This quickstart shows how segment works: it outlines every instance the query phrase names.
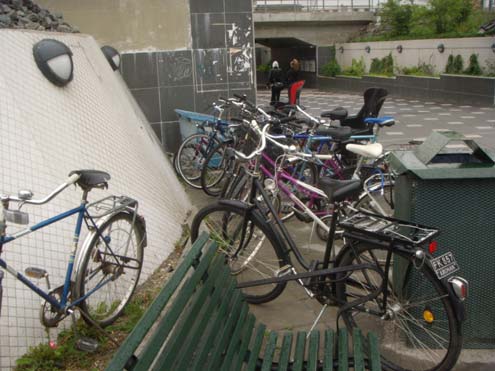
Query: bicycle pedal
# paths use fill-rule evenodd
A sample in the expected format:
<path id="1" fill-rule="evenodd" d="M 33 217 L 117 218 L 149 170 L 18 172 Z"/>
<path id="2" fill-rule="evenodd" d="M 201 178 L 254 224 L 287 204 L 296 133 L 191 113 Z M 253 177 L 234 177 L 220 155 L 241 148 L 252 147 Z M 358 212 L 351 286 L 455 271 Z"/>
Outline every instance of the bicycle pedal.
<path id="1" fill-rule="evenodd" d="M 313 260 L 312 262 L 311 260 L 309 267 L 308 272 L 312 272 L 316 270 L 318 264 L 318 260 Z M 313 277 L 306 277 L 308 278 L 304 278 L 301 280 L 304 286 L 310 286 Z"/>
<path id="2" fill-rule="evenodd" d="M 98 341 L 94 339 L 86 337 L 81 337 L 76 341 L 75 345 L 78 350 L 90 353 L 94 352 L 98 349 L 99 345 Z"/>
<path id="3" fill-rule="evenodd" d="M 25 269 L 25 275 L 31 278 L 42 279 L 40 278 L 44 278 L 49 275 L 48 274 L 46 270 L 39 268 L 33 267 L 29 267 Z"/>

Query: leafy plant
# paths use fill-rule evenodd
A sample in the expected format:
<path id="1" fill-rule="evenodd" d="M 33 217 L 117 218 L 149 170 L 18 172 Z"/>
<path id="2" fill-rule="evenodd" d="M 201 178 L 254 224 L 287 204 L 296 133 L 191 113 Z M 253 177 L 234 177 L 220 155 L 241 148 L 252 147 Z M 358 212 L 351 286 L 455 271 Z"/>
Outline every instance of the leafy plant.
<path id="1" fill-rule="evenodd" d="M 435 27 L 435 32 L 438 34 L 455 31 L 457 26 L 465 21 L 470 15 L 473 9 L 473 5 L 471 0 L 430 0 L 430 4 L 431 10 L 430 17 Z"/>
<path id="2" fill-rule="evenodd" d="M 486 66 L 485 75 L 491 77 L 495 77 L 495 60 L 493 61 L 487 60 L 486 62 Z"/>
<path id="3" fill-rule="evenodd" d="M 453 62 L 454 69 L 453 73 L 456 74 L 462 74 L 464 66 L 464 64 L 463 59 L 461 55 L 457 55 L 454 59 L 454 64 Z"/>
<path id="4" fill-rule="evenodd" d="M 341 68 L 337 61 L 336 60 L 336 50 L 335 46 L 331 46 L 329 47 L 330 57 L 329 62 L 322 66 L 321 70 L 321 74 L 325 76 L 328 76 L 333 77 L 341 73 Z"/>
<path id="5" fill-rule="evenodd" d="M 478 76 L 483 74 L 483 72 L 479 64 L 478 58 L 478 54 L 472 54 L 469 61 L 469 65 L 465 71 L 464 72 L 465 74 Z"/>
<path id="6" fill-rule="evenodd" d="M 428 64 L 424 62 L 420 63 L 416 66 L 408 67 L 404 67 L 401 69 L 401 73 L 405 75 L 420 76 L 434 76 L 434 67 L 430 64 Z"/>
<path id="7" fill-rule="evenodd" d="M 391 52 L 390 54 L 381 59 L 377 58 L 373 58 L 371 62 L 370 70 L 370 74 L 384 75 L 389 76 L 393 76 L 394 72 L 394 62 Z"/>
<path id="8" fill-rule="evenodd" d="M 256 67 L 256 70 L 260 72 L 269 72 L 271 67 L 270 68 L 270 64 L 266 63 L 268 64 L 261 64 Z"/>
<path id="9" fill-rule="evenodd" d="M 361 57 L 358 62 L 357 60 L 353 58 L 351 66 L 345 69 L 344 68 L 343 74 L 349 76 L 353 76 L 360 77 L 364 75 L 366 68 L 365 62 L 363 57 Z"/>

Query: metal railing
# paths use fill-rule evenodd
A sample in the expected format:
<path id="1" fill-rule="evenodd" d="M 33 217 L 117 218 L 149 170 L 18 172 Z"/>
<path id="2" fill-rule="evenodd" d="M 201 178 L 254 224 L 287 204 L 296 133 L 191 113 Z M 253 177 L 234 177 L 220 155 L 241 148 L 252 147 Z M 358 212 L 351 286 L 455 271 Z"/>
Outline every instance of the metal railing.
<path id="1" fill-rule="evenodd" d="M 372 11 L 377 10 L 380 6 L 380 4 L 386 2 L 386 0 L 253 0 L 254 10 L 263 12 L 292 11 L 296 12 L 331 11 L 368 10 Z"/>

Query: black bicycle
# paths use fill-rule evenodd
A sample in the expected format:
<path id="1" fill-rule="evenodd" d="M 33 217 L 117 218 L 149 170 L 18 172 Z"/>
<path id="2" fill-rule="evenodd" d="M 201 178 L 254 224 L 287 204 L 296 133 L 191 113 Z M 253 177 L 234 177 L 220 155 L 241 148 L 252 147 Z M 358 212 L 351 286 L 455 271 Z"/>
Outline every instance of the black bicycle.
<path id="1" fill-rule="evenodd" d="M 268 140 L 274 142 L 265 129 L 260 130 L 254 121 L 251 126 L 260 134 L 260 146 L 249 156 L 234 152 L 238 159 L 255 161 L 254 170 L 249 172 L 251 182 L 247 201 L 231 200 L 220 200 L 201 209 L 194 218 L 191 229 L 192 241 L 196 240 L 200 230 L 209 230 L 211 238 L 217 242 L 221 252 L 225 254 L 232 272 L 236 277 L 247 301 L 254 304 L 266 303 L 279 297 L 289 281 L 297 281 L 311 298 L 315 298 L 323 307 L 309 330 L 330 326 L 328 321 L 339 323 L 340 317 L 348 328 L 358 327 L 365 334 L 371 330 L 379 335 L 383 367 L 387 370 L 451 370 L 460 355 L 462 342 L 461 325 L 465 317 L 463 302 L 467 294 L 467 281 L 452 274 L 459 268 L 451 252 L 434 257 L 435 237 L 440 232 L 435 228 L 361 211 L 338 223 L 344 231 L 345 246 L 336 255 L 333 243 L 341 208 L 346 204 L 345 200 L 363 190 L 360 180 L 343 181 L 327 178 L 320 179 L 320 188 L 334 206 L 328 239 L 322 259 L 309 262 L 303 256 L 277 212 L 271 204 L 271 185 L 260 183 L 260 155 Z M 337 316 L 324 316 L 329 306 L 338 306 Z M 309 156 L 280 144 L 285 151 L 290 151 L 290 156 Z M 292 253 L 305 272 L 298 273 L 292 261 Z"/>

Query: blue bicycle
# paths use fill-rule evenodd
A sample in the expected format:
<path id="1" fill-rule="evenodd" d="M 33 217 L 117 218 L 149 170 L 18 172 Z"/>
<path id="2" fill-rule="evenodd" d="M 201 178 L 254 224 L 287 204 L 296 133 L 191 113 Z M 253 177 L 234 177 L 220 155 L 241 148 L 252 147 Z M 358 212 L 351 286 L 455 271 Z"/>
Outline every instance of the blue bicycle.
<path id="1" fill-rule="evenodd" d="M 90 170 L 77 170 L 70 173 L 68 179 L 44 199 L 34 200 L 32 191 L 20 190 L 18 196 L 0 195 L 0 256 L 5 245 L 35 231 L 74 215 L 78 215 L 64 283 L 52 289 L 47 271 L 41 268 L 31 267 L 25 269 L 24 275 L 17 271 L 0 257 L 0 267 L 9 273 L 44 299 L 40 313 L 41 323 L 47 327 L 56 327 L 60 321 L 78 309 L 86 322 L 104 327 L 112 323 L 122 312 L 135 290 L 141 272 L 143 260 L 143 250 L 147 243 L 145 221 L 138 213 L 138 201 L 125 196 L 110 196 L 92 203 L 87 202 L 88 194 L 93 188 L 107 188 L 110 175 L 102 171 Z M 81 202 L 79 206 L 19 231 L 10 235 L 6 233 L 7 222 L 28 225 L 30 215 L 20 209 L 25 205 L 41 205 L 47 203 L 72 184 L 78 185 L 82 190 Z M 46 280 L 48 290 L 44 291 L 26 277 Z M 83 223 L 89 231 L 81 247 L 79 243 Z M 0 269 L 0 310 L 3 272 Z M 13 203 L 18 205 L 15 209 L 11 207 Z"/>

